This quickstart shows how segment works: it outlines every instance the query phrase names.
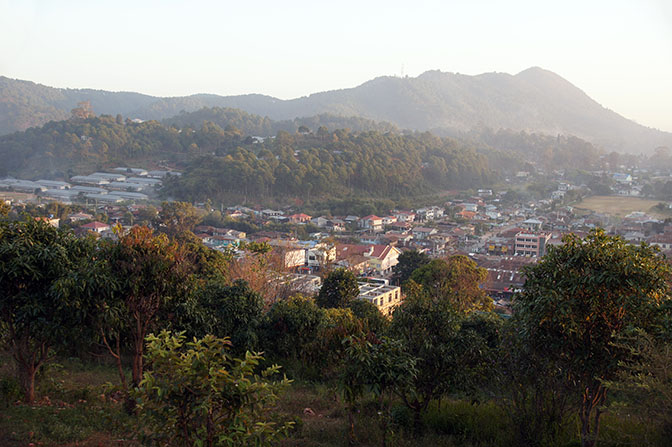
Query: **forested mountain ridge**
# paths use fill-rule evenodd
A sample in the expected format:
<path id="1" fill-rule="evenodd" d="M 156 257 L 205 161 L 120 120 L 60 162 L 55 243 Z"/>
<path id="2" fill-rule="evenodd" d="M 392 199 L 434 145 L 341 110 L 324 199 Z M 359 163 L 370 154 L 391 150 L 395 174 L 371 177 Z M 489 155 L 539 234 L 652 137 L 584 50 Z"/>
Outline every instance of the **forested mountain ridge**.
<path id="1" fill-rule="evenodd" d="M 316 93 L 306 97 L 284 100 L 257 94 L 226 96 L 203 94 L 171 98 L 159 98 L 132 93 L 117 93 L 89 90 L 54 89 L 27 82 L 0 77 L 0 133 L 6 133 L 68 116 L 70 110 L 78 101 L 89 100 L 95 113 L 122 114 L 131 118 L 164 120 L 184 112 L 195 112 L 205 107 L 236 108 L 276 120 L 292 120 L 296 118 L 325 114 L 363 117 L 371 120 L 388 122 L 400 128 L 424 131 L 428 129 L 446 136 L 481 128 L 501 129 L 558 135 L 574 135 L 602 147 L 608 152 L 650 153 L 658 146 L 672 146 L 672 134 L 642 126 L 603 107 L 565 79 L 549 71 L 534 67 L 514 75 L 503 73 L 490 73 L 472 76 L 430 70 L 415 78 L 379 77 L 353 88 Z"/>
<path id="2" fill-rule="evenodd" d="M 121 165 L 150 167 L 165 163 L 186 170 L 185 179 L 168 192 L 176 198 L 199 200 L 210 194 L 222 197 L 230 193 L 248 196 L 356 194 L 373 195 L 413 195 L 445 189 L 474 187 L 514 173 L 529 164 L 543 170 L 587 168 L 599 164 L 601 152 L 588 142 L 575 137 L 551 136 L 521 132 L 481 130 L 463 134 L 458 138 L 439 137 L 427 132 L 399 132 L 390 125 L 357 118 L 345 118 L 329 115 L 279 122 L 237 110 L 214 108 L 181 115 L 169 124 L 155 121 L 135 122 L 118 115 L 68 119 L 0 137 L 0 176 L 9 175 L 25 178 L 46 178 L 66 180 L 71 175 Z M 252 136 L 276 131 L 272 138 L 257 138 Z M 357 130 L 332 128 L 344 124 Z M 190 127 L 192 121 L 200 123 Z"/>
<path id="3" fill-rule="evenodd" d="M 121 114 L 125 115 L 156 100 L 156 98 L 138 93 L 126 92 L 112 92 L 88 89 L 65 89 L 49 87 L 28 81 L 14 80 L 0 75 L 0 135 L 22 130 L 36 126 L 40 126 L 50 121 L 58 121 L 68 118 L 71 114 L 71 110 L 76 107 L 79 102 L 90 101 L 96 113 L 107 114 Z"/>

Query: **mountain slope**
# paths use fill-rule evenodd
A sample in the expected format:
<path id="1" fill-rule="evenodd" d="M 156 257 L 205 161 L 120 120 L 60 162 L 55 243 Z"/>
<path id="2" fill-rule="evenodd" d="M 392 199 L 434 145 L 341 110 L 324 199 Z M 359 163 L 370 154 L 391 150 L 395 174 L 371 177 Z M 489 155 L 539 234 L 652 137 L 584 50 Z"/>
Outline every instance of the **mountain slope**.
<path id="1" fill-rule="evenodd" d="M 323 114 L 362 117 L 377 121 L 385 121 L 402 128 L 433 131 L 448 135 L 477 128 L 505 129 L 551 134 L 575 135 L 601 146 L 607 151 L 649 153 L 659 146 L 672 146 L 672 134 L 642 126 L 603 107 L 565 79 L 549 71 L 534 67 L 517 74 L 493 73 L 471 76 L 429 70 L 416 78 L 380 77 L 353 88 L 316 93 L 306 97 L 284 100 L 257 94 L 224 97 L 205 94 L 171 98 L 159 98 L 132 93 L 116 93 L 88 90 L 53 89 L 24 81 L 15 81 L 0 77 L 0 134 L 65 117 L 78 101 L 90 100 L 95 113 L 120 114 L 143 119 L 166 119 L 184 112 L 193 112 L 206 107 L 235 108 L 276 120 L 286 120 Z"/>

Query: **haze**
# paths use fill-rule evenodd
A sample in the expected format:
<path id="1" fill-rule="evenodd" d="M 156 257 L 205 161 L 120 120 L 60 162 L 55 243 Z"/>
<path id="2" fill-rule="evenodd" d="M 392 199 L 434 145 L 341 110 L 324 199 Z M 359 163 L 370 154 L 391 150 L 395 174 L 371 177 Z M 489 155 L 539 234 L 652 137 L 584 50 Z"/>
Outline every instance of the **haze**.
<path id="1" fill-rule="evenodd" d="M 414 3 L 385 1 L 323 3 L 303 1 L 286 2 L 148 1 L 143 2 L 39 1 L 0 1 L 0 75 L 29 80 L 51 86 L 140 92 L 160 96 L 176 96 L 197 93 L 235 94 L 262 93 L 285 99 L 331 89 L 352 87 L 380 75 L 417 75 L 430 69 L 471 74 L 494 71 L 516 73 L 531 66 L 541 66 L 563 76 L 605 106 L 644 125 L 672 131 L 672 8 L 664 1 L 570 1 L 555 5 L 531 1 L 504 2 L 487 1 L 461 2 L 419 1 Z"/>

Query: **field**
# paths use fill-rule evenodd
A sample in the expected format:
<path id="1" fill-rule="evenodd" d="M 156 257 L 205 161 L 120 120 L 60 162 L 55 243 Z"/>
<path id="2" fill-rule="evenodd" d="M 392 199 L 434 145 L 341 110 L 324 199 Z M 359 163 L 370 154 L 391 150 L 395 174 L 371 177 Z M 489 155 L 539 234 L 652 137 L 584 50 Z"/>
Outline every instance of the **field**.
<path id="1" fill-rule="evenodd" d="M 577 210 L 588 210 L 621 218 L 635 211 L 639 211 L 644 212 L 653 217 L 663 218 L 668 217 L 652 208 L 660 202 L 656 200 L 651 200 L 634 197 L 610 196 L 590 196 L 574 206 Z"/>
<path id="2" fill-rule="evenodd" d="M 21 396 L 9 356 L 0 351 L 0 447 L 43 446 L 50 447 L 142 447 L 136 438 L 138 432 L 137 417 L 126 413 L 110 385 L 118 381 L 113 365 L 103 361 L 83 362 L 75 358 L 63 359 L 44 370 L 38 382 L 38 401 L 33 405 L 24 405 L 18 402 Z M 513 428 L 504 410 L 492 401 L 477 402 L 444 398 L 441 403 L 433 401 L 423 419 L 424 432 L 416 436 L 411 432 L 412 415 L 398 399 L 394 399 L 387 439 L 389 447 L 416 447 L 425 446 L 448 447 L 516 447 Z M 347 436 L 348 424 L 347 410 L 335 386 L 297 381 L 290 386 L 271 413 L 280 420 L 294 420 L 296 425 L 288 438 L 281 441 L 277 447 L 348 447 Z M 606 446 L 649 445 L 654 447 L 668 445 L 654 424 L 645 424 L 639 418 L 606 414 L 603 420 L 600 444 Z M 377 400 L 369 396 L 361 400 L 355 419 L 355 447 L 375 447 L 382 445 L 381 420 L 377 413 Z M 562 445 L 579 445 L 573 432 L 562 436 Z"/>

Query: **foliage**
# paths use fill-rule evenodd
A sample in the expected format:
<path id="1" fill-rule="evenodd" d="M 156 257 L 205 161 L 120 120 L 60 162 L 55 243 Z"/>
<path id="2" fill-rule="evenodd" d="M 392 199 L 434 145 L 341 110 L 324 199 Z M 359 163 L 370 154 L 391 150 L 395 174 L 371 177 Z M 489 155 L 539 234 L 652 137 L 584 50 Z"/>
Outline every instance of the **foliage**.
<path id="1" fill-rule="evenodd" d="M 506 412 L 512 426 L 514 439 L 518 445 L 533 447 L 559 444 L 567 430 L 570 421 L 568 415 L 574 409 L 563 371 L 541 353 L 533 350 L 524 340 L 520 333 L 522 326 L 515 315 L 504 327 L 499 355 L 497 361 L 498 373 L 494 375 L 493 388 L 499 399 L 499 406 Z"/>
<path id="2" fill-rule="evenodd" d="M 52 348 L 76 340 L 84 321 L 94 307 L 89 296 L 73 296 L 59 283 L 74 271 L 88 267 L 87 262 L 92 259 L 94 244 L 92 239 L 76 239 L 73 234 L 56 229 L 43 221 L 29 218 L 23 221 L 0 222 L 0 316 L 1 320 L 0 334 L 4 334 L 15 362 L 26 402 L 31 403 L 35 396 L 35 376 L 40 367 L 49 360 Z"/>
<path id="3" fill-rule="evenodd" d="M 398 263 L 393 268 L 393 273 L 391 279 L 394 284 L 403 285 L 412 275 L 415 270 L 429 263 L 430 259 L 426 253 L 422 253 L 416 250 L 409 250 L 401 253 L 398 258 Z"/>
<path id="4" fill-rule="evenodd" d="M 480 286 L 487 277 L 487 271 L 477 266 L 475 262 L 463 255 L 457 255 L 444 259 L 436 259 L 415 270 L 411 275 L 411 279 L 418 284 L 422 285 L 425 291 L 434 299 L 449 301 L 455 310 L 465 313 L 477 310 L 490 310 L 492 306 L 492 301 Z"/>
<path id="5" fill-rule="evenodd" d="M 162 229 L 169 236 L 173 237 L 188 231 L 192 231 L 194 227 L 201 219 L 199 212 L 194 206 L 185 202 L 171 201 L 169 202 L 162 202 L 160 211 L 157 218 L 158 227 Z"/>
<path id="6" fill-rule="evenodd" d="M 367 389 L 374 394 L 378 402 L 378 412 L 381 416 L 382 440 L 382 446 L 386 446 L 386 437 L 390 414 L 391 397 L 394 392 L 401 393 L 409 387 L 417 372 L 415 368 L 416 359 L 407 352 L 399 341 L 384 337 L 379 339 L 370 340 L 365 338 L 349 337 L 343 340 L 345 348 L 343 363 L 339 379 L 339 388 L 349 408 L 349 440 L 351 445 L 355 442 L 354 427 L 354 415 L 358 401 Z"/>
<path id="7" fill-rule="evenodd" d="M 272 366 L 258 372 L 259 362 L 264 359 L 260 355 L 247 352 L 243 358 L 235 358 L 230 355 L 230 341 L 209 335 L 201 339 L 185 343 L 183 334 L 173 334 L 163 330 L 157 337 L 150 334 L 147 338 L 147 357 L 153 368 L 144 373 L 142 381 L 133 394 L 138 403 L 138 410 L 141 422 L 147 428 L 146 439 L 157 445 L 172 446 L 270 446 L 291 428 L 291 423 L 278 424 L 268 421 L 268 411 L 278 399 L 278 393 L 290 383 L 287 379 L 277 381 L 270 378 L 279 372 L 279 366 Z"/>
<path id="8" fill-rule="evenodd" d="M 450 390 L 456 385 L 461 367 L 456 348 L 460 346 L 458 336 L 460 328 L 459 318 L 446 300 L 434 300 L 423 294 L 414 294 L 407 297 L 403 303 L 394 311 L 390 331 L 391 337 L 400 341 L 408 353 L 417 358 L 416 366 L 417 374 L 408 389 L 400 393 L 403 401 L 414 413 L 414 423 L 416 431 L 419 430 L 421 421 L 420 416 L 431 400 L 440 396 Z"/>
<path id="9" fill-rule="evenodd" d="M 619 238 L 606 235 L 603 230 L 594 230 L 584 240 L 572 234 L 563 238 L 564 245 L 552 248 L 540 262 L 526 269 L 527 279 L 523 290 L 515 299 L 515 313 L 519 316 L 525 342 L 537 353 L 562 371 L 567 387 L 573 389 L 579 411 L 582 445 L 591 447 L 598 439 L 600 413 L 608 395 L 603 381 L 612 380 L 622 369 L 622 363 L 630 358 L 630 351 L 613 343 L 637 328 L 648 332 L 660 330 L 663 316 L 660 307 L 668 298 L 669 265 L 657 253 L 657 249 L 646 245 L 634 246 Z"/>
<path id="10" fill-rule="evenodd" d="M 623 346 L 630 351 L 631 355 L 630 359 L 622 363 L 623 368 L 613 381 L 605 382 L 606 386 L 618 394 L 619 399 L 611 408 L 621 414 L 633 414 L 643 423 L 661 427 L 663 436 L 669 439 L 672 433 L 672 345 L 668 342 L 661 341 L 642 331 L 638 331 L 634 335 L 615 343 Z"/>
<path id="11" fill-rule="evenodd" d="M 380 311 L 377 306 L 368 300 L 358 299 L 354 299 L 349 303 L 348 307 L 358 319 L 360 319 L 366 326 L 367 330 L 376 334 L 383 334 L 389 326 L 389 321 Z"/>
<path id="12" fill-rule="evenodd" d="M 359 288 L 356 276 L 350 271 L 344 268 L 338 268 L 331 272 L 324 280 L 316 300 L 317 304 L 324 308 L 338 308 L 347 307 L 351 301 L 357 299 L 359 292 Z"/>
<path id="13" fill-rule="evenodd" d="M 258 348 L 258 332 L 262 317 L 264 303 L 262 297 L 251 289 L 245 281 L 237 280 L 232 284 L 228 285 L 217 280 L 212 280 L 204 285 L 199 291 L 197 300 L 204 315 L 205 323 L 200 327 L 200 331 L 220 337 L 226 337 L 231 340 L 232 350 L 236 354 L 254 350 Z"/>
<path id="14" fill-rule="evenodd" d="M 310 353 L 307 347 L 317 339 L 325 317 L 325 311 L 316 305 L 313 299 L 300 295 L 296 295 L 274 304 L 265 316 L 263 325 L 264 329 L 264 347 L 274 356 L 300 360 L 304 363 L 310 363 Z"/>
<path id="15" fill-rule="evenodd" d="M 125 332 L 130 335 L 132 346 L 132 384 L 137 385 L 142 378 L 143 366 L 144 339 L 171 302 L 186 295 L 192 267 L 184 260 L 184 252 L 176 242 L 172 242 L 164 235 L 154 235 L 152 230 L 146 227 L 133 227 L 129 232 L 119 236 L 119 241 L 107 243 L 104 248 L 104 255 L 108 261 L 108 277 L 115 283 L 109 288 L 101 287 L 101 292 L 107 296 L 107 307 L 99 323 L 105 345 L 118 362 L 122 385 L 125 381 L 121 364 L 122 358 L 120 339 Z"/>
<path id="16" fill-rule="evenodd" d="M 372 132 L 352 133 L 341 129 L 321 137 L 317 135 L 283 134 L 272 142 L 253 146 L 239 145 L 232 149 L 220 149 L 216 154 L 194 159 L 181 177 L 165 183 L 164 193 L 185 200 L 262 198 L 273 197 L 329 198 L 351 194 L 381 197 L 400 197 L 419 194 L 443 188 L 476 186 L 485 183 L 491 174 L 483 157 L 471 148 L 449 139 L 441 139 L 429 134 L 406 135 Z"/>

